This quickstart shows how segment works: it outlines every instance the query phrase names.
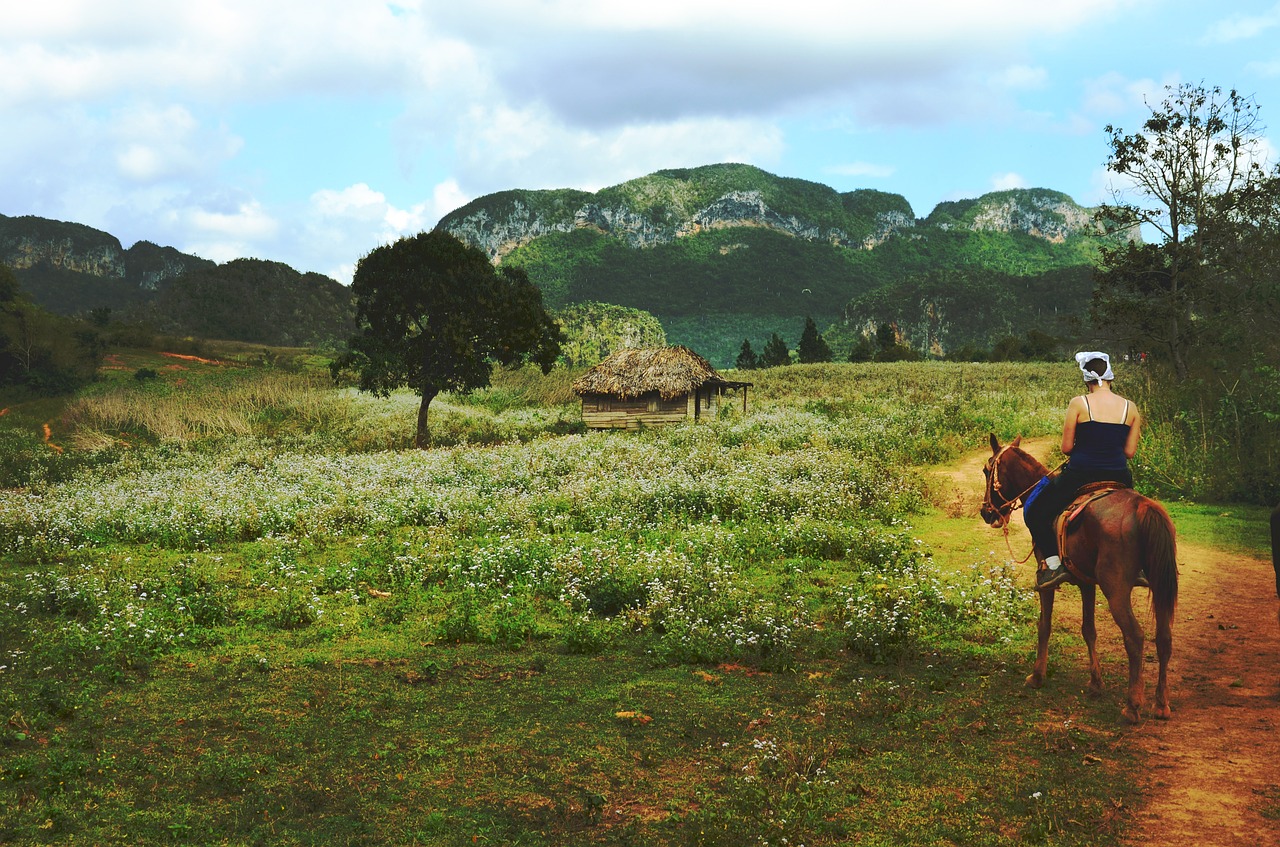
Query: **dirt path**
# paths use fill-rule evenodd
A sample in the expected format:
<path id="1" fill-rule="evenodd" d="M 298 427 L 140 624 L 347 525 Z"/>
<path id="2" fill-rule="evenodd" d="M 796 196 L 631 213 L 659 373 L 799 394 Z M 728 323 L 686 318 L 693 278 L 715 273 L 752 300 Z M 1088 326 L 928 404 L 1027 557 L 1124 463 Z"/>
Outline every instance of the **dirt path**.
<path id="1" fill-rule="evenodd" d="M 1174 653 L 1169 667 L 1173 718 L 1170 722 L 1148 719 L 1154 683 L 1153 625 L 1144 591 L 1134 591 L 1135 609 L 1147 633 L 1147 707 L 1142 724 L 1123 731 L 1119 744 L 1138 746 L 1151 766 L 1144 778 L 1147 800 L 1134 814 L 1128 845 L 1195 845 L 1199 847 L 1251 847 L 1280 844 L 1280 627 L 1271 562 L 1181 541 L 1179 545 L 1180 596 L 1174 627 Z M 982 497 L 982 466 L 989 454 L 976 454 L 938 473 L 943 504 L 953 518 L 975 516 Z M 1078 597 L 1070 587 L 1061 594 L 1055 608 L 1055 630 L 1078 636 L 1080 617 Z M 937 539 L 940 544 L 1005 546 L 997 533 L 974 517 L 971 534 L 962 528 L 953 537 Z M 1098 616 L 1098 647 L 1104 657 L 1124 655 L 1119 633 L 1102 606 Z M 1073 653 L 1050 652 L 1051 677 L 1042 692 L 1054 696 L 1053 669 L 1074 661 L 1084 670 L 1084 647 Z M 1011 530 L 1014 550 L 1021 557 L 1029 548 L 1029 537 L 1020 523 Z M 1119 714 L 1122 680 L 1112 675 L 1105 679 Z M 1044 439 L 1022 444 L 1043 460 L 1052 443 Z"/>

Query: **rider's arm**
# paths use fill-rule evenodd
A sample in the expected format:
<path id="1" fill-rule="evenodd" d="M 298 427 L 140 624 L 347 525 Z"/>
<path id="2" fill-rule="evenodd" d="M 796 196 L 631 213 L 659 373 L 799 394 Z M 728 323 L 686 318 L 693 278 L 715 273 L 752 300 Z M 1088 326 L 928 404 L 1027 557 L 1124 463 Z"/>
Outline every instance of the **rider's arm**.
<path id="1" fill-rule="evenodd" d="M 1131 459 L 1135 457 L 1141 434 L 1142 418 L 1141 414 L 1134 408 L 1131 415 L 1129 434 L 1124 448 L 1124 452 L 1127 459 Z"/>
<path id="2" fill-rule="evenodd" d="M 1063 427 L 1061 450 L 1063 454 L 1069 456 L 1074 447 L 1076 425 L 1079 413 L 1084 406 L 1083 399 L 1075 396 L 1070 402 L 1067 409 Z"/>

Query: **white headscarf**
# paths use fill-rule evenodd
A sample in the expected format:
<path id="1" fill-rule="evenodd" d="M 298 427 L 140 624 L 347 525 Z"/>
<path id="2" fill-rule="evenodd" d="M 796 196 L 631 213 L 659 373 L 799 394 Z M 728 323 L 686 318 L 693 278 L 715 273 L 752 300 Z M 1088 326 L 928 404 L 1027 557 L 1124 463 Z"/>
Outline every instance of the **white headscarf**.
<path id="1" fill-rule="evenodd" d="M 1109 356 L 1102 352 L 1080 352 L 1075 355 L 1075 359 L 1082 373 L 1085 382 L 1096 381 L 1109 381 L 1114 380 L 1114 374 L 1111 368 Z M 1100 374 L 1086 369 L 1087 362 L 1101 359 L 1105 364 L 1105 372 Z"/>

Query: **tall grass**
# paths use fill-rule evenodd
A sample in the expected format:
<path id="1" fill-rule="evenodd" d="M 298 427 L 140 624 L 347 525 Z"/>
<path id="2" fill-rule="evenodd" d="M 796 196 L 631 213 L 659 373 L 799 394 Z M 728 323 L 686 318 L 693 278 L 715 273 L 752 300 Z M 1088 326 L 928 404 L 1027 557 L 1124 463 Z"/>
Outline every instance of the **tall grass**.
<path id="1" fill-rule="evenodd" d="M 85 393 L 69 404 L 57 427 L 80 457 L 141 444 L 242 453 L 266 450 L 354 453 L 412 448 L 419 397 L 405 390 L 383 399 L 331 384 L 323 369 L 287 373 L 273 369 L 236 368 L 209 373 L 189 373 L 181 380 L 113 383 Z M 727 374 L 750 383 L 747 417 L 809 413 L 825 420 L 819 437 L 840 439 L 866 452 L 877 438 L 880 451 L 914 463 L 941 462 L 981 445 L 990 431 L 1000 438 L 1057 434 L 1067 399 L 1083 390 L 1070 364 L 976 363 L 911 363 L 803 365 Z M 1142 490 L 1160 497 L 1268 502 L 1280 496 L 1280 444 L 1267 409 L 1257 407 L 1257 385 L 1210 403 L 1208 392 L 1174 388 L 1149 367 L 1117 362 L 1116 390 L 1135 400 L 1146 415 L 1144 438 L 1132 468 Z M 436 446 L 508 444 L 582 431 L 578 401 L 570 386 L 580 371 L 560 368 L 547 375 L 532 367 L 495 371 L 490 388 L 464 395 L 443 394 L 432 404 L 430 424 Z M 55 466 L 81 461 L 43 455 L 38 441 L 7 452 L 3 478 L 17 484 L 64 476 Z M 735 397 L 721 410 L 726 419 L 743 416 Z"/>
<path id="2" fill-rule="evenodd" d="M 0 841 L 19 843 L 651 843 L 1098 843 L 1114 836 L 1119 821 L 1072 830 L 1132 797 L 1095 706 L 1073 706 L 1069 722 L 1022 694 L 1016 667 L 1030 649 L 1032 600 L 1006 565 L 982 554 L 943 569 L 910 526 L 925 505 L 916 467 L 975 448 L 992 429 L 1004 438 L 1055 430 L 1069 381 L 1047 366 L 813 365 L 754 373 L 747 413 L 734 403 L 706 422 L 632 433 L 573 432 L 575 404 L 561 402 L 568 375 L 498 374 L 490 391 L 439 399 L 432 426 L 456 429 L 451 446 L 407 450 L 418 401 L 411 393 L 376 399 L 311 378 L 222 371 L 181 384 L 132 383 L 83 398 L 69 422 L 133 445 L 63 478 L 0 492 L 0 763 Z M 1115 768 L 1089 768 L 1085 751 L 1098 750 Z"/>
<path id="3" fill-rule="evenodd" d="M 224 451 L 229 442 L 242 439 L 300 449 L 352 452 L 412 447 L 419 397 L 405 390 L 382 398 L 335 386 L 324 372 L 236 371 L 192 375 L 178 382 L 160 380 L 114 384 L 78 397 L 67 406 L 60 423 L 72 433 L 71 442 L 78 450 L 99 450 L 136 443 L 193 448 L 212 445 Z M 535 368 L 512 372 L 499 371 L 494 387 L 469 395 L 443 395 L 431 405 L 433 437 L 439 446 L 464 443 L 488 444 L 524 440 L 543 432 L 568 432 L 576 428 L 566 403 L 573 374 L 560 372 L 544 377 Z"/>

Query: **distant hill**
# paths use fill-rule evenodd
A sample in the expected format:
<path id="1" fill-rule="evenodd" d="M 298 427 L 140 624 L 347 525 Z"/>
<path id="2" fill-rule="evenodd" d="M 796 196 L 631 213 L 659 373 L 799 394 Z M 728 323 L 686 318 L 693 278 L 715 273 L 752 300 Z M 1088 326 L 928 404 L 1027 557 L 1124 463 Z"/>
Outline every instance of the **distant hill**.
<path id="1" fill-rule="evenodd" d="M 81 224 L 57 221 L 33 216 L 11 217 L 0 215 L 0 262 L 12 268 L 21 285 L 36 303 L 56 313 L 74 314 L 106 307 L 118 312 L 147 301 L 162 282 L 191 270 L 215 266 L 213 262 L 143 241 L 126 250 L 114 236 Z"/>
<path id="2" fill-rule="evenodd" d="M 482 197 L 449 214 L 436 226 L 485 251 L 494 261 L 525 267 L 551 306 L 596 300 L 643 309 L 660 318 L 670 343 L 691 345 L 720 366 L 731 363 L 745 337 L 759 350 L 772 331 L 794 344 L 808 315 L 850 347 L 852 335 L 880 322 L 893 321 L 903 339 L 934 355 L 965 345 L 989 346 L 998 338 L 1034 327 L 1053 333 L 1070 331 L 1070 320 L 1084 315 L 1101 237 L 1090 210 L 1060 192 L 1043 189 L 1004 190 L 971 200 L 943 203 L 921 220 L 901 195 L 865 190 L 842 193 L 816 182 L 780 177 L 748 165 L 726 164 L 659 172 L 593 193 L 572 190 L 506 191 Z M 940 322 L 928 316 L 938 304 L 926 300 L 904 304 L 887 295 L 894 291 L 945 289 L 948 275 L 963 276 L 964 297 L 1001 305 L 1000 309 L 965 308 L 962 320 Z M 1071 298 L 1055 297 L 1047 309 L 1038 301 L 1057 290 L 1035 277 L 1071 282 Z"/>
<path id="3" fill-rule="evenodd" d="M 60 315 L 78 315 L 108 308 L 116 319 L 143 322 L 160 332 L 282 346 L 311 345 L 347 339 L 354 330 L 354 307 L 349 288 L 334 280 L 315 273 L 303 274 L 281 263 L 242 258 L 222 265 L 142 240 L 126 250 L 114 236 L 87 226 L 30 216 L 10 217 L 0 215 L 0 262 L 12 268 L 22 288 L 37 304 Z"/>
<path id="4" fill-rule="evenodd" d="M 446 215 L 436 226 L 485 251 L 492 261 L 526 268 L 552 310 L 589 302 L 642 310 L 658 318 L 668 343 L 690 345 L 720 367 L 731 366 L 745 337 L 759 352 L 774 331 L 794 346 L 808 317 L 813 317 L 842 358 L 858 338 L 889 322 L 903 342 L 933 356 L 969 346 L 989 348 L 1001 338 L 1034 330 L 1068 336 L 1089 307 L 1093 269 L 1102 241 L 1093 212 L 1061 192 L 1038 188 L 995 192 L 976 198 L 942 203 L 921 219 L 902 195 L 865 189 L 841 193 L 821 183 L 777 176 L 745 164 L 721 164 L 661 171 L 592 193 L 578 190 L 508 190 L 482 197 Z M 220 264 L 143 241 L 125 250 L 114 236 L 79 224 L 0 215 L 0 256 L 35 302 L 64 315 L 104 308 L 170 332 L 272 344 L 318 343 L 350 335 L 350 289 L 317 274 L 301 274 L 279 263 L 248 259 Z"/>
<path id="5" fill-rule="evenodd" d="M 312 346 L 347 340 L 355 331 L 355 307 L 350 288 L 317 273 L 301 273 L 284 264 L 255 259 L 239 259 L 219 265 L 197 269 L 163 282 L 147 305 L 133 311 L 148 324 L 163 332 L 282 346 Z"/>

